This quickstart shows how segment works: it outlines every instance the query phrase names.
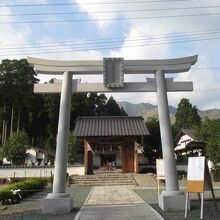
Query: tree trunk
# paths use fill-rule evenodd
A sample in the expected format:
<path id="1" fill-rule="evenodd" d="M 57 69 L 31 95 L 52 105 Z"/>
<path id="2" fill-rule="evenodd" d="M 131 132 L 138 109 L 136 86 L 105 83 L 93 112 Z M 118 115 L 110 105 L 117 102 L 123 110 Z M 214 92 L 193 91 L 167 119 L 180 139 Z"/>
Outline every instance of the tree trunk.
<path id="1" fill-rule="evenodd" d="M 5 130 L 5 120 L 3 120 L 2 127 L 2 135 L 1 140 L 2 144 L 4 144 Z"/>
<path id="2" fill-rule="evenodd" d="M 6 121 L 5 120 L 5 124 L 4 128 L 5 126 L 4 137 L 4 143 L 6 143 L 7 137 L 7 126 L 8 122 Z"/>
<path id="3" fill-rule="evenodd" d="M 12 107 L 11 114 L 11 121 L 10 134 L 11 135 L 13 131 L 13 125 L 14 111 L 14 107 Z"/>
<path id="4" fill-rule="evenodd" d="M 5 142 L 5 137 L 6 129 L 5 131 L 6 121 L 3 119 L 2 133 L 2 144 L 6 143 Z M 4 105 L 3 111 L 5 114 L 6 108 Z M 3 118 L 6 116 L 4 114 L 4 117 Z"/>
<path id="5" fill-rule="evenodd" d="M 21 130 L 20 129 L 20 108 L 18 109 L 18 113 L 17 126 L 17 131 Z"/>

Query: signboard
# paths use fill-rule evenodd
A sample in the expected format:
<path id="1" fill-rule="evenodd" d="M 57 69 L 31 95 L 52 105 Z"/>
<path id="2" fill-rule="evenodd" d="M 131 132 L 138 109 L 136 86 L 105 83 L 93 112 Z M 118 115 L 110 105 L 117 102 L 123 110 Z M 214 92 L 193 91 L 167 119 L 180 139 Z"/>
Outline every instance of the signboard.
<path id="1" fill-rule="evenodd" d="M 157 183 L 157 191 L 159 196 L 160 190 L 160 180 L 165 180 L 165 174 L 164 167 L 164 163 L 163 159 L 156 159 L 156 167 Z"/>
<path id="2" fill-rule="evenodd" d="M 187 217 L 188 203 L 189 197 L 189 193 L 198 193 L 199 199 L 201 199 L 201 209 L 200 214 L 200 218 L 203 219 L 203 209 L 204 195 L 204 191 L 207 190 L 211 190 L 215 207 L 216 207 L 215 197 L 213 187 L 209 170 L 206 158 L 204 156 L 202 157 L 189 157 L 188 160 L 188 170 L 187 175 L 186 192 L 185 214 L 185 218 Z M 200 192 L 201 194 L 201 198 L 200 197 Z"/>
<path id="3" fill-rule="evenodd" d="M 157 179 L 160 179 L 165 180 L 165 176 L 164 165 L 163 159 L 156 159 L 156 169 Z"/>
<path id="4" fill-rule="evenodd" d="M 203 193 L 205 189 L 208 190 L 213 190 L 213 187 L 210 174 L 208 167 L 207 162 L 205 157 L 189 157 L 188 160 L 188 166 L 187 179 L 187 183 L 186 188 L 187 186 L 187 192 L 192 192 Z"/>

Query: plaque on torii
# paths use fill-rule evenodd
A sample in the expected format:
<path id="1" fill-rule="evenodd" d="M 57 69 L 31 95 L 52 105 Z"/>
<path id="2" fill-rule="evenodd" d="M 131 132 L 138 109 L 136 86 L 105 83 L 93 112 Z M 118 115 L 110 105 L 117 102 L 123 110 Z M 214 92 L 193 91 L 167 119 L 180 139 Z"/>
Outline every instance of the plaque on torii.
<path id="1" fill-rule="evenodd" d="M 157 96 L 158 110 L 163 156 L 166 185 L 166 189 L 159 196 L 159 206 L 164 210 L 184 210 L 185 206 L 185 197 L 183 192 L 179 190 L 173 144 L 172 134 L 168 107 L 167 92 L 180 92 L 193 90 L 193 82 L 176 82 L 171 78 L 166 79 L 165 74 L 177 73 L 189 71 L 192 65 L 196 63 L 198 56 L 193 56 L 174 59 L 150 60 L 125 60 L 122 58 L 105 58 L 101 60 L 73 61 L 68 61 L 50 60 L 28 57 L 28 61 L 34 68 L 36 72 L 42 74 L 63 75 L 63 80 L 54 80 L 53 83 L 45 84 L 34 84 L 34 93 L 61 93 L 56 152 L 56 156 L 53 187 L 53 192 L 49 194 L 43 201 L 43 213 L 52 213 L 57 214 L 70 212 L 72 208 L 72 199 L 66 191 L 65 186 L 67 163 L 67 150 L 69 130 L 70 111 L 71 101 L 71 95 L 78 92 L 83 93 L 96 92 L 100 93 L 141 92 L 156 92 Z M 73 80 L 71 75 L 90 75 L 93 74 L 98 75 L 103 74 L 103 83 L 81 83 L 79 79 Z M 154 74 L 155 78 L 147 78 L 146 82 L 124 82 L 124 74 Z"/>

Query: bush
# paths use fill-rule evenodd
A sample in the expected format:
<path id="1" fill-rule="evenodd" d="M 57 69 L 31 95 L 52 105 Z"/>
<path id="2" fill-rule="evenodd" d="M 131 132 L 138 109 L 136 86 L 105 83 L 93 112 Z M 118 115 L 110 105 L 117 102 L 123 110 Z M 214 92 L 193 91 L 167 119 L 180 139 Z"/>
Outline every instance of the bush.
<path id="1" fill-rule="evenodd" d="M 156 168 L 152 167 L 147 167 L 143 168 L 140 170 L 139 171 L 140 174 L 148 173 L 152 173 L 156 174 Z"/>
<path id="2" fill-rule="evenodd" d="M 5 184 L 7 182 L 7 178 L 0 178 L 0 184 Z"/>
<path id="3" fill-rule="evenodd" d="M 17 131 L 19 132 L 15 132 L 10 135 L 10 139 L 1 147 L 1 151 L 0 153 L 2 158 L 6 157 L 8 161 L 12 161 L 12 164 L 15 165 L 20 165 L 24 164 L 26 155 L 26 148 L 25 146 L 28 142 L 28 138 L 26 133 L 22 131 Z"/>
<path id="4" fill-rule="evenodd" d="M 5 189 L 0 190 L 0 201 L 3 201 L 11 199 L 11 200 L 15 198 L 14 197 L 13 193 L 9 190 L 5 188 Z"/>
<path id="5" fill-rule="evenodd" d="M 46 181 L 45 179 L 37 178 L 28 178 L 26 180 L 10 184 L 9 186 L 1 190 L 0 191 L 0 201 L 3 201 L 3 204 L 5 201 L 12 200 L 17 200 L 21 199 L 21 198 L 13 194 L 11 190 L 13 190 L 20 189 L 21 191 L 19 192 L 22 198 L 33 193 L 34 193 L 39 190 L 44 188 L 46 185 Z"/>
<path id="6" fill-rule="evenodd" d="M 220 178 L 220 166 L 218 165 L 214 165 L 212 169 L 212 174 L 216 176 L 219 176 Z"/>

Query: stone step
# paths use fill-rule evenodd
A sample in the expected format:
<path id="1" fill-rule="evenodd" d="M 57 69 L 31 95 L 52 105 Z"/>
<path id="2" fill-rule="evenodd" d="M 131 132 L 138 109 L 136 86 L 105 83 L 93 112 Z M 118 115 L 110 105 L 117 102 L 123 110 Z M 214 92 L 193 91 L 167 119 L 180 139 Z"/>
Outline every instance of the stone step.
<path id="1" fill-rule="evenodd" d="M 109 178 L 103 179 L 92 179 L 86 178 L 82 179 L 74 178 L 71 180 L 82 181 L 122 181 L 133 180 L 133 178 L 131 178 L 121 179 L 123 178 L 119 179 L 115 178 L 114 180 L 114 178 L 110 178 L 109 180 Z"/>
<path id="2" fill-rule="evenodd" d="M 69 180 L 70 184 L 81 185 L 93 186 L 108 185 L 137 185 L 133 175 L 131 174 L 114 173 L 108 174 L 99 173 L 99 174 L 92 175 L 76 176 L 70 176 L 70 178 Z"/>
<path id="3" fill-rule="evenodd" d="M 77 177 L 73 179 L 82 180 L 86 179 L 95 181 L 98 180 L 107 180 L 105 179 L 112 180 L 125 180 L 130 179 L 132 178 L 126 177 L 115 177 L 117 178 L 113 177 L 108 177 L 102 178 L 104 177 L 100 178 L 96 178 L 98 177 L 92 178 L 81 177 Z"/>
<path id="4" fill-rule="evenodd" d="M 116 182 L 130 181 L 135 181 L 132 179 L 119 179 L 121 180 L 115 179 L 104 179 L 100 180 L 99 178 L 99 180 L 85 179 L 71 179 L 75 182 L 78 181 L 78 182 L 82 181 L 81 182 L 85 181 L 96 182 L 103 182 L 107 181 L 112 182 L 110 181 L 115 182 L 118 181 Z"/>
<path id="5" fill-rule="evenodd" d="M 73 181 L 73 183 L 78 184 L 84 184 L 88 183 L 91 184 L 95 184 L 110 183 L 108 184 L 114 183 L 123 184 L 121 183 L 129 184 L 133 184 L 137 183 L 133 180 L 121 181 L 106 181 L 108 180 L 104 181 L 90 181 L 87 180 L 83 181 Z"/>
<path id="6" fill-rule="evenodd" d="M 97 178 L 95 179 L 106 178 L 124 178 L 122 179 L 127 178 L 133 178 L 132 174 L 131 176 L 129 176 L 123 175 L 125 176 L 121 175 L 120 176 L 118 175 L 104 175 L 106 176 L 102 175 L 88 175 L 80 176 L 76 175 L 71 177 L 78 178 L 87 178 L 90 179 L 88 178 L 93 179 Z"/>
<path id="7" fill-rule="evenodd" d="M 107 182 L 105 181 L 112 182 L 122 182 L 125 181 L 123 182 L 130 181 L 135 181 L 132 179 L 101 179 L 103 180 L 99 179 L 72 179 L 72 182 L 83 182 L 87 181 L 92 182 Z"/>
<path id="8" fill-rule="evenodd" d="M 101 181 L 93 181 L 85 180 L 77 181 L 79 180 L 74 180 L 69 182 L 74 184 L 75 183 L 86 183 L 84 182 L 95 183 L 93 184 L 98 183 L 102 182 L 101 183 L 107 182 L 111 183 L 112 181 L 112 183 L 114 182 L 118 183 L 116 182 L 120 183 L 124 183 L 122 182 L 128 183 L 126 182 L 135 183 L 135 181 L 133 180 L 128 180 L 116 181 L 112 180 L 108 181 L 109 180 Z"/>
<path id="9" fill-rule="evenodd" d="M 73 185 L 80 186 L 109 186 L 124 185 L 136 185 L 133 183 L 99 183 L 93 184 L 95 183 L 91 184 L 89 183 L 85 183 L 83 184 L 75 184 Z"/>
<path id="10" fill-rule="evenodd" d="M 121 169 L 117 169 L 113 171 L 103 170 L 96 170 L 95 169 L 94 174 L 122 174 L 122 170 Z"/>

